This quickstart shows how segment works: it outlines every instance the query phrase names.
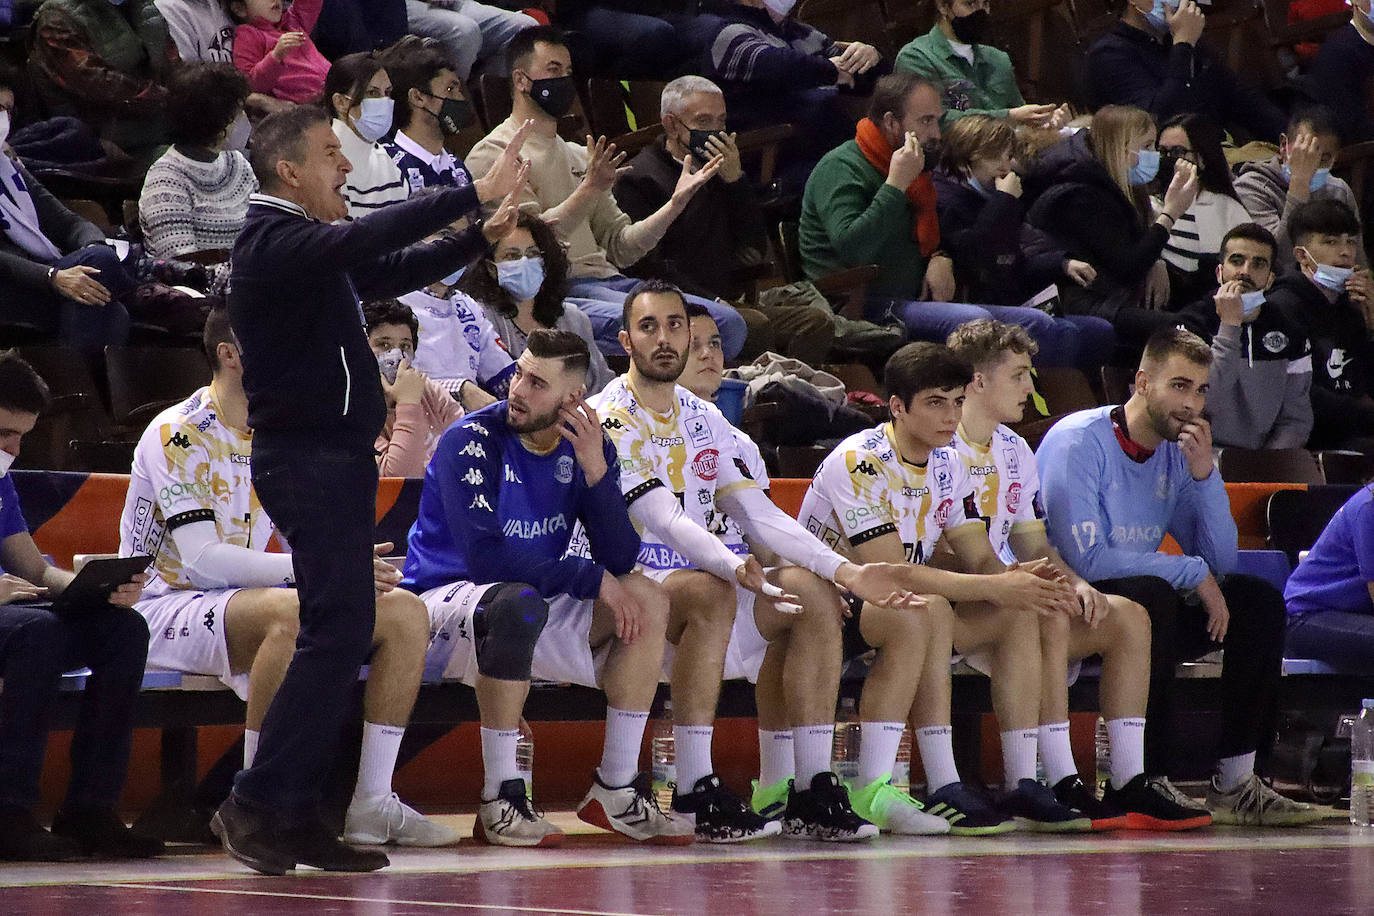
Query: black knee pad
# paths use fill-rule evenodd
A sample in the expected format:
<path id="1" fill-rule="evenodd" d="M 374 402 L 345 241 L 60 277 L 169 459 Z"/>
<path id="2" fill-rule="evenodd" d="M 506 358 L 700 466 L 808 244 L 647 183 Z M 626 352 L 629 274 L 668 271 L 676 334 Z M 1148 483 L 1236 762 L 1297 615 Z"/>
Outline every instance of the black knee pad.
<path id="1" fill-rule="evenodd" d="M 486 676 L 502 680 L 530 680 L 535 645 L 547 621 L 548 605 L 535 589 L 525 583 L 503 583 L 492 587 L 483 595 L 474 614 L 473 629 L 479 671 Z"/>

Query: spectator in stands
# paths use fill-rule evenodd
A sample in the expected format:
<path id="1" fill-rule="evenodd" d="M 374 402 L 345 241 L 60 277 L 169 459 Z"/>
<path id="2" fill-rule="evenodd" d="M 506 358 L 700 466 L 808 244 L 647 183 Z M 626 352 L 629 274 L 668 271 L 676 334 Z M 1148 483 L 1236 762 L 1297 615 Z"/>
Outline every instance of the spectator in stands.
<path id="1" fill-rule="evenodd" d="M 890 68 L 877 49 L 866 43 L 838 41 L 791 17 L 797 0 L 738 0 L 721 10 L 722 17 L 707 50 L 708 75 L 725 91 L 733 130 L 746 130 L 769 124 L 793 123 L 798 130 L 785 154 L 800 185 L 812 163 L 847 139 L 855 121 L 839 96 L 840 90 L 869 93 L 877 77 Z"/>
<path id="2" fill-rule="evenodd" d="M 941 126 L 946 129 L 960 118 L 973 114 L 1009 119 L 1018 124 L 1057 129 L 1067 122 L 1071 114 L 1068 105 L 1027 104 L 1017 85 L 1010 58 L 1006 52 L 986 43 L 991 16 L 991 0 L 936 0 L 937 21 L 928 34 L 915 38 L 903 47 L 896 57 L 895 69 L 915 72 L 940 89 L 945 112 Z"/>
<path id="3" fill-rule="evenodd" d="M 121 297 L 132 292 L 135 280 L 112 248 L 105 244 L 104 231 L 72 212 L 42 186 L 9 151 L 5 144 L 15 103 L 12 89 L 0 82 L 0 321 L 30 326 L 54 334 L 66 344 L 94 348 L 123 343 L 128 334 L 129 316 Z"/>
<path id="4" fill-rule="evenodd" d="M 1275 235 L 1279 248 L 1276 270 L 1281 274 L 1293 272 L 1296 266 L 1293 256 L 1294 241 L 1289 238 L 1287 226 L 1294 211 L 1308 200 L 1332 199 L 1342 203 L 1359 219 L 1359 203 L 1348 184 L 1330 173 L 1341 144 L 1330 112 L 1321 108 L 1310 108 L 1295 113 L 1280 140 L 1279 154 L 1267 161 L 1242 165 L 1234 186 L 1240 200 L 1255 221 Z M 1368 263 L 1362 242 L 1357 246 L 1356 263 L 1364 267 Z"/>
<path id="5" fill-rule="evenodd" d="M 1287 655 L 1320 660 L 1347 674 L 1366 676 L 1374 659 L 1374 545 L 1373 486 L 1362 486 L 1332 517 L 1318 539 L 1287 580 L 1284 592 L 1288 613 Z"/>
<path id="6" fill-rule="evenodd" d="M 1177 161 L 1187 161 L 1197 170 L 1199 188 L 1196 199 L 1171 228 L 1162 256 L 1170 275 L 1170 300 L 1175 303 L 1188 303 L 1213 287 L 1221 240 L 1231 228 L 1251 221 L 1251 216 L 1241 203 L 1232 184 L 1231 171 L 1222 149 L 1223 133 L 1216 124 L 1199 115 L 1188 114 L 1174 117 L 1163 125 L 1159 134 L 1160 169 L 1154 186 L 1161 191 L 1168 188 Z M 1156 213 L 1163 208 L 1163 194 L 1155 194 L 1151 199 L 1152 208 Z"/>
<path id="7" fill-rule="evenodd" d="M 655 247 L 698 192 L 725 163 L 719 156 L 695 170 L 684 162 L 669 201 L 645 219 L 634 222 L 618 206 L 610 192 L 623 157 L 613 145 L 588 137 L 585 150 L 557 136 L 558 120 L 568 112 L 575 96 L 570 55 L 561 31 L 551 27 L 538 27 L 521 32 L 507 49 L 513 84 L 513 113 L 473 148 L 466 161 L 479 170 L 496 160 L 520 124 L 529 119 L 535 121 L 525 147 L 531 166 L 530 183 L 520 199 L 522 209 L 556 222 L 558 233 L 567 243 L 572 269 L 568 293 L 590 317 L 600 350 L 613 356 L 624 352 L 617 338 L 625 293 L 639 282 L 620 273 Z M 721 327 L 728 358 L 734 358 L 742 349 L 747 331 L 744 321 L 733 307 L 689 294 L 688 299 L 706 306 Z"/>
<path id="8" fill-rule="evenodd" d="M 166 22 L 171 37 L 182 61 L 233 64 L 233 46 L 235 26 L 221 0 L 154 0 L 154 4 Z"/>
<path id="9" fill-rule="evenodd" d="M 698 9 L 699 4 L 681 0 L 563 0 L 556 6 L 556 22 L 577 35 L 578 42 L 574 54 L 578 68 L 591 75 L 622 79 L 667 80 L 694 69 L 707 44 L 719 26 L 718 16 L 687 12 Z M 714 9 L 725 3 L 699 5 Z"/>
<path id="10" fill-rule="evenodd" d="M 670 201 L 686 161 L 697 168 L 718 156 L 724 157 L 719 174 L 695 195 L 658 244 L 630 270 L 635 276 L 666 279 L 684 290 L 702 297 L 741 302 L 749 290 L 739 277 L 740 270 L 766 262 L 769 249 L 768 235 L 759 202 L 741 165 L 735 133 L 726 133 L 727 108 L 721 89 L 704 77 L 684 76 L 666 85 L 660 98 L 664 138 L 640 152 L 614 184 L 615 200 L 632 220 L 644 220 Z M 739 310 L 748 327 L 745 359 L 769 350 L 818 366 L 825 362 L 835 338 L 834 312 L 816 307 L 770 306 L 760 303 Z"/>
<path id="11" fill-rule="evenodd" d="M 1315 449 L 1351 448 L 1374 453 L 1374 376 L 1369 343 L 1374 307 L 1374 281 L 1368 269 L 1356 269 L 1356 251 L 1360 246 L 1360 226 L 1353 212 L 1338 200 L 1327 198 L 1307 202 L 1294 210 L 1286 225 L 1299 271 L 1279 276 L 1266 296 L 1268 305 L 1281 311 L 1310 339 L 1313 374 L 1311 392 L 1314 424 L 1308 445 Z"/>
<path id="12" fill-rule="evenodd" d="M 504 74 L 504 49 L 511 39 L 522 30 L 539 24 L 537 20 L 526 14 L 471 0 L 405 0 L 409 33 L 442 41 L 449 49 L 457 76 L 466 81 L 479 61 L 496 74 Z"/>
<path id="13" fill-rule="evenodd" d="M 472 182 L 472 176 L 462 162 L 444 148 L 445 138 L 458 132 L 474 121 L 475 114 L 446 48 L 437 40 L 408 37 L 384 51 L 380 60 L 391 80 L 391 96 L 396 102 L 395 136 L 385 147 L 407 184 L 410 194 L 432 186 L 463 186 Z"/>
<path id="14" fill-rule="evenodd" d="M 1139 347 L 1157 329 L 1175 321 L 1165 309 L 1170 299 L 1168 272 L 1162 256 L 1170 231 L 1195 200 L 1198 186 L 1197 170 L 1189 161 L 1179 160 L 1164 195 L 1160 212 L 1152 217 L 1145 188 L 1157 175 L 1160 157 L 1156 147 L 1156 129 L 1150 116 L 1139 108 L 1106 105 L 1093 116 L 1091 129 L 1079 132 L 1043 155 L 1026 182 L 1033 199 L 1029 212 L 1030 223 L 1045 232 L 1073 258 L 1091 263 L 1097 273 L 1090 287 L 1066 286 L 1060 290 L 1064 307 L 1069 313 L 1097 315 L 1110 321 L 1121 341 Z"/>
<path id="15" fill-rule="evenodd" d="M 458 399 L 467 411 L 477 410 L 505 396 L 515 368 L 514 360 L 492 327 L 479 303 L 455 286 L 470 268 L 460 268 L 429 286 L 400 296 L 399 301 L 412 310 L 419 324 L 413 365 Z"/>
<path id="16" fill-rule="evenodd" d="M 146 252 L 150 257 L 185 259 L 187 255 L 215 252 L 214 260 L 226 260 L 246 217 L 249 196 L 257 189 L 257 181 L 243 152 L 243 129 L 249 126 L 243 110 L 250 89 L 243 75 L 227 64 L 196 64 L 181 66 L 169 79 L 169 134 L 174 144 L 149 168 L 139 200 L 139 220 Z"/>
<path id="17" fill-rule="evenodd" d="M 1122 19 L 1089 48 L 1083 65 L 1092 109 L 1106 105 L 1128 105 L 1148 111 L 1158 123 L 1180 114 L 1197 113 L 1232 131 L 1243 130 L 1248 138 L 1273 141 L 1283 128 L 1283 114 L 1260 90 L 1243 86 L 1221 57 L 1199 41 L 1205 25 L 1203 10 L 1192 0 L 1154 0 L 1153 6 L 1145 6 L 1146 0 L 1114 0 Z"/>
<path id="18" fill-rule="evenodd" d="M 419 333 L 419 323 L 410 309 L 395 300 L 382 300 L 367 304 L 364 309 L 368 341 L 379 361 L 388 411 L 387 418 L 376 444 L 380 475 L 384 477 L 421 477 L 442 433 L 465 412 L 450 393 L 413 366 Z"/>
<path id="19" fill-rule="evenodd" d="M 48 599 L 58 598 L 72 580 L 73 573 L 55 567 L 39 553 L 25 520 L 11 473 L 0 475 L 0 673 L 5 685 L 0 697 L 0 860 L 66 861 L 92 854 L 123 858 L 147 858 L 163 852 L 162 842 L 130 831 L 116 814 L 131 751 L 135 704 L 143 676 L 149 631 L 142 617 L 131 609 L 147 579 L 140 575 L 93 606 L 73 608 L 74 613 L 55 614 Z M 55 695 L 62 672 L 89 666 L 71 749 L 71 769 L 66 798 L 48 833 L 30 812 L 39 800 L 39 784 Z M 12 353 L 0 355 L 0 465 L 7 472 L 48 401 L 48 388 L 34 370 Z"/>
<path id="20" fill-rule="evenodd" d="M 1006 121 L 981 114 L 971 114 L 961 118 L 944 134 L 941 167 L 934 173 L 941 239 L 952 259 L 956 281 L 969 301 L 1002 305 L 1020 305 L 1054 284 L 1090 286 L 1097 274 L 1089 262 L 1071 258 L 1042 232 L 1025 223 L 1022 182 L 1017 170 L 1019 147 L 1015 129 Z M 1077 322 L 1099 322 L 1103 320 L 1079 315 Z"/>
<path id="21" fill-rule="evenodd" d="M 407 12 L 404 0 L 327 0 L 311 36 L 326 59 L 334 60 L 351 53 L 372 51 L 387 47 L 407 34 Z"/>
<path id="22" fill-rule="evenodd" d="M 1352 18 L 1350 24 L 1326 35 L 1303 80 L 1304 89 L 1310 97 L 1328 106 L 1333 113 L 1342 143 L 1351 144 L 1374 139 L 1374 115 L 1368 101 L 1371 82 L 1374 77 L 1374 22 L 1371 18 L 1371 0 L 1351 0 Z"/>
<path id="23" fill-rule="evenodd" d="M 166 141 L 165 105 L 167 93 L 165 82 L 176 55 L 165 21 L 151 3 L 114 4 L 106 0 L 47 0 L 34 16 L 28 67 L 49 116 L 74 116 L 95 127 L 103 137 L 143 163 L 151 163 Z"/>
<path id="24" fill-rule="evenodd" d="M 587 386 L 588 395 L 599 393 L 613 376 L 604 356 L 596 346 L 590 319 L 574 305 L 566 303 L 564 297 L 570 265 L 567 255 L 554 230 L 536 216 L 522 212 L 513 231 L 497 243 L 489 257 L 478 261 L 464 274 L 463 289 L 481 305 L 487 319 L 512 360 L 517 360 L 527 347 L 529 334 L 541 328 L 569 331 L 584 339 L 590 347 Z"/>
<path id="25" fill-rule="evenodd" d="M 409 196 L 409 189 L 399 169 L 380 140 L 392 130 L 395 106 L 390 78 L 377 55 L 370 52 L 360 52 L 342 57 L 332 65 L 325 81 L 324 96 L 334 132 L 340 143 L 341 151 L 353 167 L 343 188 L 349 219 L 357 218 L 389 204 L 404 200 Z"/>
<path id="26" fill-rule="evenodd" d="M 1101 592 L 1123 596 L 1145 606 L 1152 622 L 1151 681 L 1146 724 L 1146 776 L 1167 783 L 1167 773 L 1178 764 L 1170 746 L 1177 729 L 1172 706 L 1175 665 L 1225 646 L 1221 680 L 1222 721 L 1217 766 L 1205 802 L 1215 824 L 1294 826 L 1319 820 L 1321 812 L 1278 795 L 1255 771 L 1256 752 L 1267 747 L 1274 733 L 1283 647 L 1284 611 L 1280 592 L 1262 578 L 1235 573 L 1238 535 L 1223 483 L 1213 464 L 1211 429 L 1204 416 L 1212 352 L 1201 339 L 1184 329 L 1165 328 L 1149 340 L 1135 378 L 1134 393 L 1124 405 L 1100 407 L 1072 414 L 1052 426 L 1037 451 L 1049 539 L 1069 565 Z M 1166 532 L 1181 544 L 1183 556 L 1158 552 Z"/>
<path id="27" fill-rule="evenodd" d="M 330 63 L 313 44 L 309 34 L 319 16 L 325 0 L 296 0 L 284 12 L 282 0 L 229 0 L 227 8 L 237 24 L 233 50 L 235 66 L 246 74 L 253 90 L 287 101 L 298 103 L 313 101 L 322 91 Z"/>
<path id="28" fill-rule="evenodd" d="M 1256 223 L 1244 223 L 1228 231 L 1222 242 L 1215 275 L 1219 288 L 1179 313 L 1180 322 L 1211 343 L 1213 362 L 1206 410 L 1216 445 L 1251 449 L 1304 447 L 1312 428 L 1312 347 L 1301 324 L 1287 311 L 1266 301 L 1273 280 L 1276 243 L 1269 232 Z"/>
<path id="29" fill-rule="evenodd" d="M 1077 325 L 1031 308 L 965 305 L 954 302 L 957 292 L 952 260 L 942 246 L 937 209 L 937 194 L 931 173 L 938 157 L 941 107 L 938 89 L 917 75 L 905 71 L 882 77 L 875 88 L 869 117 L 859 123 L 856 137 L 824 156 L 806 185 L 799 234 L 803 267 L 809 279 L 867 264 L 876 264 L 880 272 L 869 288 L 868 317 L 876 321 L 895 316 L 914 338 L 942 340 L 965 321 L 992 316 L 1027 328 L 1037 340 L 1046 365 L 1098 364 L 1110 349 L 1110 334 L 1081 333 Z"/>

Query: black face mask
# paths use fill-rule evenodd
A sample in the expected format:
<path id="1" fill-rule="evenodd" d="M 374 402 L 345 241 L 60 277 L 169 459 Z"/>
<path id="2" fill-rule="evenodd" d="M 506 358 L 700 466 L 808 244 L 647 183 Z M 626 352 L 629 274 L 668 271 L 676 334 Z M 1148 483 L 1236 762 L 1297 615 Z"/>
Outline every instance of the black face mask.
<path id="1" fill-rule="evenodd" d="M 941 144 L 939 140 L 935 140 L 921 144 L 924 160 L 922 173 L 928 173 L 934 170 L 939 162 L 941 154 Z"/>
<path id="2" fill-rule="evenodd" d="M 475 121 L 475 113 L 473 107 L 467 99 L 436 96 L 430 93 L 424 93 L 432 98 L 440 98 L 441 106 L 436 116 L 441 130 L 447 135 L 457 134 Z"/>
<path id="3" fill-rule="evenodd" d="M 688 151 L 696 160 L 698 165 L 702 166 L 713 158 L 715 154 L 711 152 L 706 143 L 710 137 L 722 137 L 724 131 L 712 130 L 703 130 L 689 129 L 689 136 L 687 144 Z"/>
<path id="4" fill-rule="evenodd" d="M 985 9 L 981 9 L 967 15 L 953 18 L 951 24 L 955 36 L 959 41 L 969 44 L 982 44 L 985 37 L 990 20 L 990 12 Z"/>
<path id="5" fill-rule="evenodd" d="M 556 119 L 561 118 L 571 110 L 576 94 L 575 85 L 572 76 L 565 76 L 532 80 L 530 95 L 532 99 L 546 114 Z"/>

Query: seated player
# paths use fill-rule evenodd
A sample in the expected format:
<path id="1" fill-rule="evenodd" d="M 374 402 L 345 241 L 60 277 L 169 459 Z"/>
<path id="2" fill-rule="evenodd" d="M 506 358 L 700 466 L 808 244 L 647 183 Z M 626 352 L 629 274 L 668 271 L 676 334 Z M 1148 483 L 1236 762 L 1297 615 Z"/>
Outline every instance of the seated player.
<path id="1" fill-rule="evenodd" d="M 1080 831 L 1092 829 L 1086 813 L 1057 801 L 1052 791 L 1035 780 L 1041 674 L 1039 617 L 1065 613 L 1075 600 L 1071 588 L 1044 563 L 990 575 L 955 573 L 927 565 L 943 539 L 962 560 L 987 536 L 980 522 L 965 515 L 976 488 L 949 444 L 956 430 L 972 368 L 943 345 L 923 342 L 905 345 L 888 360 L 885 370 L 892 421 L 847 438 L 823 461 L 804 499 L 799 518 L 825 542 L 841 544 L 854 560 L 903 564 L 908 587 L 925 595 L 929 609 L 913 616 L 861 604 L 847 624 L 846 646 L 856 653 L 877 650 L 860 699 L 860 774 L 854 797 L 878 819 L 915 804 L 889 784 L 904 721 L 911 723 L 928 779 L 925 812 L 947 819 L 952 834 L 979 835 L 1007 832 L 1019 824 L 1040 831 Z M 961 781 L 953 760 L 950 724 L 950 649 L 976 656 L 992 677 L 992 702 L 1000 724 L 1006 792 L 994 807 Z"/>
<path id="2" fill-rule="evenodd" d="M 1288 612 L 1287 646 L 1289 657 L 1318 659 L 1351 674 L 1366 674 L 1374 661 L 1374 553 L 1374 538 L 1369 537 L 1374 524 L 1371 506 L 1374 488 L 1362 486 L 1333 516 L 1313 546 L 1287 580 L 1284 593 Z"/>
<path id="3" fill-rule="evenodd" d="M 1320 819 L 1320 811 L 1282 796 L 1254 771 L 1257 753 L 1275 733 L 1285 614 L 1281 594 L 1262 578 L 1233 572 L 1237 561 L 1237 531 L 1223 484 L 1213 462 L 1210 426 L 1203 417 L 1212 353 L 1199 337 L 1179 327 L 1156 332 L 1145 348 L 1131 398 L 1125 404 L 1081 411 L 1059 420 L 1045 436 L 1037 453 L 1049 540 L 1076 573 L 1104 592 L 1126 596 L 1144 606 L 1151 619 L 1151 679 L 1145 735 L 1145 773 L 1156 786 L 1185 807 L 1193 806 L 1166 778 L 1175 726 L 1171 710 L 1176 664 L 1223 648 L 1219 757 L 1205 803 L 1214 823 L 1256 826 L 1294 826 Z M 1166 532 L 1181 546 L 1182 556 L 1158 552 Z"/>
<path id="4" fill-rule="evenodd" d="M 962 419 L 952 444 L 976 489 L 972 504 L 966 504 L 965 515 L 986 525 L 989 545 L 977 544 L 973 572 L 996 572 L 1016 562 L 1048 559 L 1072 584 L 1077 600 L 1068 613 L 1041 617 L 1042 683 L 1040 701 L 1039 749 L 1049 783 L 1060 802 L 1089 814 L 1095 830 L 1120 828 L 1177 830 L 1206 826 L 1212 820 L 1203 808 L 1181 806 L 1144 777 L 1144 730 L 1150 670 L 1150 622 L 1142 606 L 1125 598 L 1101 593 L 1073 571 L 1047 540 L 1036 459 L 1027 442 L 1003 424 L 1020 421 L 1026 399 L 1033 391 L 1031 361 L 1038 346 L 1022 328 L 1001 322 L 981 320 L 962 325 L 950 337 L 948 346 L 974 368 L 973 380 L 966 388 Z M 1111 742 L 1112 775 L 1103 801 L 1080 781 L 1070 742 L 1065 667 L 1095 654 L 1103 660 L 1099 695 Z"/>
<path id="5" fill-rule="evenodd" d="M 518 363 L 509 398 L 465 417 L 444 435 L 425 476 L 417 521 L 410 532 L 404 586 L 421 595 L 429 610 L 432 634 L 427 666 L 475 687 L 481 716 L 481 740 L 485 780 L 474 836 L 479 842 L 513 846 L 554 846 L 564 835 L 533 808 L 515 762 L 520 718 L 532 676 L 604 689 L 608 703 L 604 754 L 578 812 L 582 820 L 640 841 L 662 844 L 691 843 L 692 826 L 660 810 L 646 774 L 638 771 L 639 750 L 662 663 L 668 604 L 660 587 L 632 571 L 639 543 L 620 491 L 619 461 L 584 399 L 588 344 L 572 332 L 540 329 L 532 332 Z M 591 559 L 565 555 L 575 522 L 581 521 L 591 536 Z"/>
<path id="6" fill-rule="evenodd" d="M 621 460 L 621 486 L 644 540 L 638 559 L 648 576 L 663 583 L 671 602 L 667 636 L 676 649 L 672 664 L 675 758 L 678 781 L 672 811 L 694 820 L 698 839 L 726 843 L 750 840 L 780 832 L 826 841 L 852 841 L 875 835 L 875 827 L 853 814 L 844 788 L 829 767 L 840 668 L 840 601 L 832 582 L 882 604 L 912 607 L 918 599 L 898 587 L 899 569 L 850 564 L 820 543 L 771 502 L 755 484 L 729 424 L 718 410 L 675 384 L 686 364 L 691 335 L 686 302 L 675 286 L 653 279 L 639 284 L 626 296 L 620 342 L 632 359 L 629 373 L 614 380 L 594 401 Z M 760 665 L 776 665 L 784 672 L 785 720 L 795 735 L 796 784 L 788 794 L 781 826 L 754 813 L 714 775 L 711 759 L 713 724 L 722 676 L 757 675 Z M 794 565 L 765 571 L 755 557 L 733 552 L 717 537 L 725 514 L 738 521 L 748 537 Z M 737 648 L 737 663 L 726 669 L 732 637 Z"/>
<path id="7" fill-rule="evenodd" d="M 251 766 L 263 720 L 296 649 L 300 610 L 291 555 L 266 552 L 274 530 L 255 494 L 248 474 L 253 435 L 248 428 L 241 351 L 225 310 L 217 308 L 207 319 L 203 340 L 213 371 L 211 384 L 158 415 L 143 434 L 136 452 L 120 527 L 120 555 L 153 554 L 153 577 L 135 608 L 149 621 L 149 666 L 217 677 L 247 700 L 244 763 Z M 423 604 L 407 591 L 395 589 L 401 574 L 379 556 L 393 545 L 380 544 L 374 572 L 378 594 L 370 672 L 364 694 L 363 742 L 357 784 L 347 812 L 344 834 L 347 843 L 439 846 L 457 842 L 457 835 L 405 805 L 392 790 L 392 776 L 402 737 L 418 690 L 428 629 Z"/>

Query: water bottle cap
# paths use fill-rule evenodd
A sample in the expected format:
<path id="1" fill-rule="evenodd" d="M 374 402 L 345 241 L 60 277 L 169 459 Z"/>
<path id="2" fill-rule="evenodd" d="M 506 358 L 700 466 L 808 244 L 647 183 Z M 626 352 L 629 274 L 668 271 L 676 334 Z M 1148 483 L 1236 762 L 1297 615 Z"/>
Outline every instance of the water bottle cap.
<path id="1" fill-rule="evenodd" d="M 1367 698 L 1362 701 L 1362 709 L 1374 709 L 1374 698 Z"/>

